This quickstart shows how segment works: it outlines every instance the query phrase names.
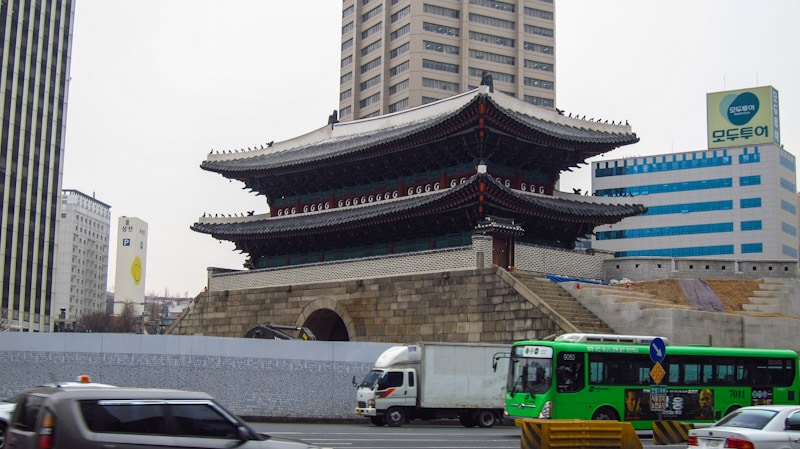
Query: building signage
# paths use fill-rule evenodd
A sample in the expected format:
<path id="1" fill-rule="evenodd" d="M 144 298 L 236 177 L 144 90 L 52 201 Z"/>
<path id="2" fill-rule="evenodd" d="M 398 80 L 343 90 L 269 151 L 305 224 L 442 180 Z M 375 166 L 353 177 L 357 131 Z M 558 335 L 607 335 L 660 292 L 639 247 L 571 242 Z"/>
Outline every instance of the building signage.
<path id="1" fill-rule="evenodd" d="M 741 146 L 751 146 L 762 144 L 780 143 L 779 103 L 777 90 L 770 86 L 758 87 L 758 88 L 719 92 L 707 94 L 707 116 L 708 148 L 723 148 Z"/>

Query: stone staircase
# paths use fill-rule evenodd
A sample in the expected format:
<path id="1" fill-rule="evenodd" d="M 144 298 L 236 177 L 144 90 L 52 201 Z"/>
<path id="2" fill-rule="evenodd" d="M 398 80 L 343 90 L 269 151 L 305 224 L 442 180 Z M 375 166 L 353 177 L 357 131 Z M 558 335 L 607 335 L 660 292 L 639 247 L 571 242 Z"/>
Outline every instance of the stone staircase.
<path id="1" fill-rule="evenodd" d="M 570 322 L 582 332 L 591 333 L 614 333 L 613 329 L 584 306 L 568 292 L 558 284 L 550 281 L 541 273 L 518 271 L 511 273 L 513 277 L 523 284 L 560 315 Z"/>
<path id="2" fill-rule="evenodd" d="M 748 297 L 750 304 L 742 304 L 743 311 L 747 312 L 771 314 L 781 314 L 790 298 L 793 288 L 792 286 L 784 284 L 778 279 L 764 279 L 763 283 L 759 285 L 759 290 L 754 291 L 752 296 Z"/>

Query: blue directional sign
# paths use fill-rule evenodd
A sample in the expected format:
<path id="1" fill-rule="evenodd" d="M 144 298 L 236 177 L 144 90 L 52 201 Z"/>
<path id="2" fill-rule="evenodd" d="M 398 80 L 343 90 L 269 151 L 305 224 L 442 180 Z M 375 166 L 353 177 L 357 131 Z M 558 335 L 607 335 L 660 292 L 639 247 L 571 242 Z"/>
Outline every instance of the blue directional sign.
<path id="1" fill-rule="evenodd" d="M 666 345 L 663 339 L 656 337 L 651 341 L 650 348 L 650 357 L 653 362 L 658 363 L 662 362 L 665 358 L 666 352 Z"/>

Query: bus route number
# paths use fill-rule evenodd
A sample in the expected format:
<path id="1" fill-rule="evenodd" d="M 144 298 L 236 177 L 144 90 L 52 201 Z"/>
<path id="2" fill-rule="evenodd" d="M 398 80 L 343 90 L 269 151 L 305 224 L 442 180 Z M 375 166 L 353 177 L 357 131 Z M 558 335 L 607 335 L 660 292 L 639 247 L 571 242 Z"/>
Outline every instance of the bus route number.
<path id="1" fill-rule="evenodd" d="M 744 391 L 740 390 L 729 390 L 729 397 L 731 398 L 744 399 L 745 395 Z"/>

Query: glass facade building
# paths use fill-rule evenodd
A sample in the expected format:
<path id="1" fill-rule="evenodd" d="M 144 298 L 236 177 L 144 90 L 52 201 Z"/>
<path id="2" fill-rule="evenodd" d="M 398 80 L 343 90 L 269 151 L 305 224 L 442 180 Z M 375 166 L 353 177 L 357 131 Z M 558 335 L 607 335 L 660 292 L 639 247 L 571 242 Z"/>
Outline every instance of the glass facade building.
<path id="1" fill-rule="evenodd" d="M 596 228 L 592 244 L 593 248 L 613 251 L 617 257 L 694 257 L 736 259 L 782 260 L 798 258 L 798 232 L 796 170 L 795 157 L 778 144 L 759 145 L 592 162 L 592 190 L 595 195 L 609 197 L 634 197 L 635 201 L 648 207 L 648 212 L 642 216 L 626 218 L 618 224 Z"/>
<path id="2" fill-rule="evenodd" d="M 0 192 L 2 199 L 0 218 L 0 322 L 5 329 L 29 331 L 49 331 L 59 311 L 53 310 L 52 297 L 56 231 L 61 183 L 74 4 L 73 0 L 2 0 L 0 4 L 0 109 L 2 113 L 2 124 L 0 128 Z"/>

